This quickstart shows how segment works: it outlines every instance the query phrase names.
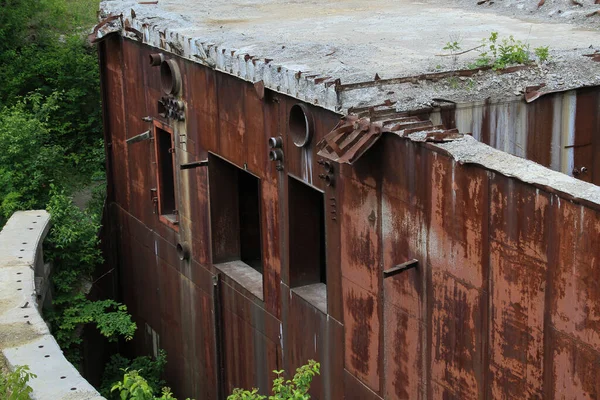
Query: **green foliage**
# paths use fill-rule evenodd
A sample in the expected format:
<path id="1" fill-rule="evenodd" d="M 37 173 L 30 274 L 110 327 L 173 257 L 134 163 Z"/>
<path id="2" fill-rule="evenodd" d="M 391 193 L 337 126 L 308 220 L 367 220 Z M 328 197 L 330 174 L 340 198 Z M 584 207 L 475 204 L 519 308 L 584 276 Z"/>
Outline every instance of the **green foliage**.
<path id="1" fill-rule="evenodd" d="M 86 43 L 86 31 L 94 22 L 98 0 L 4 0 L 0 6 L 0 58 L 2 62 L 0 69 L 0 113 L 4 113 L 3 109 L 9 109 L 34 92 L 44 99 L 53 98 L 54 102 L 42 119 L 47 136 L 43 146 L 58 146 L 62 151 L 61 157 L 54 158 L 70 164 L 73 168 L 77 168 L 76 173 L 63 174 L 63 178 L 70 180 L 75 176 L 88 176 L 103 168 L 103 153 L 97 151 L 101 137 L 101 115 L 98 64 L 95 49 Z"/>
<path id="2" fill-rule="evenodd" d="M 64 150 L 60 145 L 52 144 L 48 123 L 49 114 L 56 106 L 58 95 L 44 97 L 36 92 L 20 100 L 14 106 L 3 109 L 0 113 L 0 196 L 2 200 L 0 204 L 0 226 L 15 211 L 23 209 L 43 208 L 49 199 L 51 184 L 58 184 L 67 172 L 67 168 L 63 156 Z"/>
<path id="3" fill-rule="evenodd" d="M 534 52 L 538 59 L 541 64 L 549 59 L 549 46 L 541 46 L 534 49 Z"/>
<path id="4" fill-rule="evenodd" d="M 52 310 L 46 310 L 46 316 L 55 337 L 68 358 L 74 362 L 79 361 L 79 346 L 82 341 L 77 328 L 82 325 L 93 323 L 99 329 L 100 333 L 110 340 L 116 340 L 119 335 L 130 341 L 137 327 L 127 312 L 126 306 L 112 300 L 89 301 L 85 296 L 85 284 L 91 280 L 92 274 L 102 259 L 99 243 L 98 231 L 100 227 L 100 214 L 80 209 L 74 205 L 71 198 L 62 191 L 58 192 L 54 190 L 47 209 L 51 215 L 52 227 L 45 241 L 45 255 L 54 265 L 53 283 L 56 291 Z"/>
<path id="5" fill-rule="evenodd" d="M 123 336 L 127 341 L 132 339 L 136 329 L 136 324 L 131 321 L 131 317 L 127 312 L 127 307 L 113 300 L 106 300 L 90 301 L 81 296 L 68 308 L 66 308 L 62 316 L 59 327 L 59 331 L 74 331 L 79 324 L 95 323 L 100 333 L 111 341 L 115 341 L 118 336 Z"/>
<path id="6" fill-rule="evenodd" d="M 160 397 L 156 397 L 155 392 L 145 379 L 135 370 L 126 370 L 122 380 L 118 381 L 112 386 L 111 391 L 118 394 L 120 400 L 178 400 L 173 395 L 169 387 L 163 387 L 160 393 Z"/>
<path id="7" fill-rule="evenodd" d="M 444 45 L 443 50 L 447 50 L 453 53 L 458 51 L 461 50 L 461 45 L 459 41 L 457 40 L 452 40 L 451 38 L 451 41 L 447 42 L 445 46 Z"/>
<path id="8" fill-rule="evenodd" d="M 166 382 L 160 378 L 162 374 L 167 361 L 165 350 L 160 350 L 156 359 L 146 356 L 138 357 L 132 360 L 124 357 L 118 354 L 113 355 L 105 367 L 102 379 L 102 383 L 99 391 L 107 400 L 119 400 L 119 397 L 116 392 L 111 392 L 113 385 L 122 378 L 124 370 L 136 370 L 144 378 L 154 393 L 159 393 L 161 388 L 166 386 Z"/>
<path id="9" fill-rule="evenodd" d="M 0 399 L 7 400 L 29 400 L 33 389 L 28 385 L 29 379 L 38 377 L 36 375 L 30 372 L 28 366 L 17 366 L 13 372 L 9 372 L 5 374 L 0 373 Z"/>
<path id="10" fill-rule="evenodd" d="M 15 210 L 47 207 L 51 214 L 53 225 L 45 243 L 46 256 L 54 265 L 53 283 L 55 287 L 54 306 L 46 315 L 56 338 L 70 360 L 78 362 L 81 326 L 92 323 L 109 339 L 114 340 L 117 336 L 132 337 L 135 327 L 124 306 L 111 300 L 89 301 L 85 295 L 95 268 L 102 262 L 98 236 L 102 207 L 104 200 L 103 185 L 98 185 L 88 211 L 83 211 L 74 206 L 68 194 L 104 177 L 104 168 L 98 62 L 95 48 L 87 44 L 86 33 L 95 21 L 99 0 L 2 0 L 0 4 L 0 170 L 0 227 Z"/>
<path id="11" fill-rule="evenodd" d="M 320 364 L 310 359 L 307 364 L 302 366 L 296 370 L 296 373 L 291 380 L 285 380 L 283 376 L 284 370 L 273 371 L 277 376 L 273 382 L 273 395 L 269 396 L 267 400 L 307 400 L 311 398 L 308 391 L 315 375 L 320 374 Z M 268 397 L 259 394 L 257 389 L 247 390 L 236 388 L 231 395 L 228 396 L 227 400 L 264 400 Z"/>
<path id="12" fill-rule="evenodd" d="M 492 32 L 489 38 L 483 40 L 483 47 L 475 63 L 470 65 L 471 68 L 490 66 L 495 70 L 503 69 L 510 65 L 514 65 L 527 64 L 531 62 L 529 49 L 529 45 L 519 40 L 514 39 L 512 35 L 507 38 L 499 38 L 498 32 Z"/>

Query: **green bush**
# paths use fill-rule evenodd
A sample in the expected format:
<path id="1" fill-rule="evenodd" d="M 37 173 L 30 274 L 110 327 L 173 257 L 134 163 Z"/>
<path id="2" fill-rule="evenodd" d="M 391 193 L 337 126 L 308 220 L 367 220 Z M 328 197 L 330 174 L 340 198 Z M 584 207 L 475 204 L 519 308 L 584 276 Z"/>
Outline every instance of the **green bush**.
<path id="1" fill-rule="evenodd" d="M 273 382 L 273 395 L 269 396 L 267 400 L 308 400 L 311 398 L 308 392 L 313 379 L 315 375 L 320 374 L 320 364 L 310 359 L 307 364 L 302 366 L 296 370 L 296 373 L 291 380 L 286 380 L 282 377 L 284 370 L 277 371 L 273 371 L 277 377 Z M 231 395 L 228 396 L 227 400 L 264 400 L 268 397 L 258 393 L 258 389 L 246 390 L 236 388 Z"/>
<path id="2" fill-rule="evenodd" d="M 512 35 L 507 38 L 503 38 L 500 40 L 498 32 L 491 32 L 490 37 L 483 40 L 483 47 L 477 60 L 470 67 L 475 68 L 485 66 L 490 66 L 495 70 L 503 69 L 511 65 L 526 64 L 531 62 L 529 49 L 529 45 L 519 40 L 514 39 Z"/>
<path id="3" fill-rule="evenodd" d="M 146 380 L 153 393 L 159 393 L 162 387 L 166 387 L 166 382 L 161 379 L 167 360 L 165 351 L 161 349 L 156 359 L 148 356 L 137 357 L 133 361 L 118 354 L 113 355 L 105 367 L 99 392 L 108 400 L 119 400 L 120 398 L 116 392 L 112 392 L 111 390 L 115 383 L 121 379 L 125 370 L 136 370 Z"/>
<path id="4" fill-rule="evenodd" d="M 133 370 L 129 371 L 125 369 L 123 379 L 115 383 L 111 389 L 112 392 L 118 394 L 120 400 L 178 400 L 173 395 L 169 387 L 163 387 L 160 393 L 160 397 L 156 397 L 156 393 L 148 383 L 139 373 L 139 371 Z"/>
<path id="5" fill-rule="evenodd" d="M 50 196 L 50 185 L 66 185 L 67 183 L 63 178 L 67 173 L 67 166 L 64 159 L 64 150 L 61 146 L 51 143 L 51 136 L 47 122 L 51 111 L 56 105 L 58 95 L 43 97 L 38 93 L 34 93 L 19 101 L 15 105 L 3 109 L 0 113 L 0 197 L 2 201 L 0 205 L 0 226 L 15 211 L 25 209 L 44 208 Z"/>
<path id="6" fill-rule="evenodd" d="M 47 323 L 49 322 L 54 336 L 69 360 L 76 363 L 80 360 L 79 346 L 82 341 L 78 327 L 87 324 L 94 324 L 104 336 L 111 340 L 115 340 L 120 336 L 130 341 L 137 328 L 125 306 L 113 300 L 99 300 L 93 302 L 85 298 L 85 288 L 91 281 L 92 274 L 98 265 L 103 261 L 99 245 L 100 214 L 81 210 L 73 204 L 71 197 L 64 192 L 54 190 L 47 208 L 51 216 L 52 226 L 44 244 L 46 258 L 53 262 L 54 268 L 53 282 L 55 289 L 53 308 L 45 311 Z"/>
<path id="7" fill-rule="evenodd" d="M 0 370 L 0 399 L 5 400 L 29 400 L 33 389 L 28 385 L 29 379 L 38 377 L 36 375 L 30 372 L 28 366 L 17 366 L 13 372 L 8 372 L 5 374 Z"/>

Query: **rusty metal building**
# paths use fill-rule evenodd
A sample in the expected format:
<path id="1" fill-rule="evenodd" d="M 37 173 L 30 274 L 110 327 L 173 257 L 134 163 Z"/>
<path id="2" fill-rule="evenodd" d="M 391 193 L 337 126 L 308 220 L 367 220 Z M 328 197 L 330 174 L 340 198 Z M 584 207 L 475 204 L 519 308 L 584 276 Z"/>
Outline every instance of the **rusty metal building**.
<path id="1" fill-rule="evenodd" d="M 138 354 L 150 354 L 163 347 L 168 353 L 166 377 L 178 395 L 204 399 L 223 399 L 237 386 L 269 392 L 274 370 L 291 371 L 312 358 L 323 367 L 311 390 L 315 399 L 599 399 L 600 393 L 600 189 L 600 56 L 587 46 L 597 32 L 565 24 L 541 24 L 532 31 L 528 21 L 452 7 L 431 18 L 435 5 L 378 0 L 366 5 L 351 1 L 310 3 L 215 1 L 209 6 L 175 0 L 152 2 L 106 0 L 101 3 L 102 20 L 91 36 L 100 54 L 109 185 L 108 259 L 119 267 L 123 297 L 139 327 L 133 346 Z M 434 56 L 448 36 L 439 29 L 461 29 L 469 19 L 481 23 L 462 36 L 478 42 L 490 29 L 518 35 L 528 31 L 533 43 L 549 43 L 556 52 L 554 62 L 493 70 L 487 67 L 468 69 Z"/>

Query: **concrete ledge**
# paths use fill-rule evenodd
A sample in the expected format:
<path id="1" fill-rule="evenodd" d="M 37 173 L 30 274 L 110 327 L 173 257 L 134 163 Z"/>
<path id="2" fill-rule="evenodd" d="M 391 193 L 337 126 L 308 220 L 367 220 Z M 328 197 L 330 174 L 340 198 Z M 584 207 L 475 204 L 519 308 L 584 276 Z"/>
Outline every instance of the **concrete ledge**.
<path id="1" fill-rule="evenodd" d="M 47 269 L 43 261 L 42 244 L 50 226 L 50 215 L 44 210 L 15 212 L 0 233 L 0 351 L 11 371 L 18 365 L 27 365 L 37 377 L 28 383 L 34 389 L 30 398 L 40 400 L 102 400 L 98 392 L 83 378 L 72 364 L 66 360 L 61 350 L 41 315 L 38 304 L 38 296 L 35 283 L 38 275 L 47 279 Z"/>

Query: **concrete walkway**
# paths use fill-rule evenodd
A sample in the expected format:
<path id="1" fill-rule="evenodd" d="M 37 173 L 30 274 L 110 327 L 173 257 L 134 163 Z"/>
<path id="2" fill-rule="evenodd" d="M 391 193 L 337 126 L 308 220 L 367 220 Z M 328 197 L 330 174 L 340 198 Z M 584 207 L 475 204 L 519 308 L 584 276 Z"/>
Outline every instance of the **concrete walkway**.
<path id="1" fill-rule="evenodd" d="M 8 366 L 12 371 L 16 366 L 27 365 L 37 377 L 28 383 L 33 388 L 32 399 L 43 400 L 101 400 L 99 393 L 83 378 L 72 364 L 66 360 L 62 352 L 43 319 L 37 303 L 43 301 L 44 295 L 39 288 L 36 292 L 36 278 L 38 288 L 47 287 L 48 267 L 43 263 L 42 244 L 50 225 L 50 215 L 44 210 L 34 210 L 14 213 L 0 233 L 0 350 Z"/>

